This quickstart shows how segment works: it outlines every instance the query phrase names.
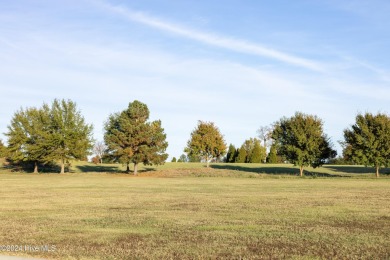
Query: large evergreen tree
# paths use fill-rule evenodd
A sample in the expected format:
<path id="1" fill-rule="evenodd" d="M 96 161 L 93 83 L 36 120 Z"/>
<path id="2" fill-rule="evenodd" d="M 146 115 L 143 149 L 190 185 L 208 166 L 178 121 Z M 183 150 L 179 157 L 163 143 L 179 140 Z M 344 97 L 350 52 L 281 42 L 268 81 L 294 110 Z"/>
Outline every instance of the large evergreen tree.
<path id="1" fill-rule="evenodd" d="M 47 144 L 50 132 L 49 133 L 50 121 L 50 112 L 48 106 L 44 105 L 41 109 L 31 108 L 21 109 L 15 113 L 8 128 L 8 132 L 6 134 L 8 137 L 8 157 L 15 163 L 25 162 L 34 164 L 34 173 L 38 173 L 38 164 L 41 163 L 46 162 L 49 151 L 47 149 Z"/>
<path id="2" fill-rule="evenodd" d="M 93 146 L 93 142 L 92 133 L 93 127 L 85 122 L 85 119 L 77 109 L 76 103 L 70 100 L 61 100 L 55 99 L 50 108 L 50 117 L 49 134 L 47 139 L 45 142 L 47 153 L 45 157 L 45 161 L 59 161 L 61 166 L 61 173 L 65 173 L 65 163 L 70 160 L 74 159 L 78 159 L 80 160 L 86 158 Z"/>
<path id="3" fill-rule="evenodd" d="M 244 145 L 243 145 L 238 149 L 236 159 L 235 157 L 235 162 L 238 163 L 245 163 L 247 159 L 247 150 L 246 150 Z"/>
<path id="4" fill-rule="evenodd" d="M 379 170 L 381 166 L 390 166 L 390 118 L 388 115 L 380 113 L 374 115 L 370 113 L 358 114 L 356 117 L 356 123 L 349 129 L 344 130 L 344 136 L 345 140 L 344 147 L 344 155 L 350 158 L 354 162 L 374 166 L 376 170 L 376 177 L 379 177 Z"/>
<path id="5" fill-rule="evenodd" d="M 274 139 L 278 148 L 278 153 L 284 157 L 289 161 L 300 167 L 300 176 L 303 176 L 303 167 L 306 166 L 318 167 L 325 163 L 327 159 L 336 157 L 336 152 L 331 147 L 330 139 L 323 133 L 323 122 L 317 116 L 302 114 L 304 113 L 297 112 L 292 118 L 283 118 L 275 124 L 275 127 L 272 134 L 272 138 Z"/>
<path id="6" fill-rule="evenodd" d="M 228 150 L 226 158 L 226 162 L 229 163 L 233 163 L 235 162 L 236 154 L 236 149 L 234 145 L 232 144 L 230 144 Z"/>
<path id="7" fill-rule="evenodd" d="M 198 156 L 202 158 L 206 163 L 209 168 L 209 161 L 214 158 L 217 158 L 224 155 L 226 152 L 227 147 L 222 135 L 218 129 L 213 122 L 207 122 L 199 121 L 197 126 L 191 134 L 191 137 L 187 144 L 187 146 L 184 151 L 190 156 Z"/>
<path id="8" fill-rule="evenodd" d="M 159 120 L 151 122 L 148 122 L 149 116 L 149 110 L 147 105 L 136 100 L 129 104 L 128 108 L 122 112 L 111 115 L 105 125 L 105 132 L 104 139 L 110 154 L 118 161 L 127 165 L 127 171 L 130 171 L 129 166 L 130 162 L 134 164 L 134 173 L 136 176 L 138 169 L 138 164 L 142 163 L 146 165 L 163 164 L 168 156 L 165 152 L 168 145 L 166 141 L 166 136 Z"/>
<path id="9" fill-rule="evenodd" d="M 260 141 L 255 138 L 254 140 L 253 138 L 253 147 L 252 149 L 249 157 L 248 160 L 249 163 L 260 163 L 265 161 L 266 157 L 266 148 L 261 146 L 260 143 Z"/>
<path id="10" fill-rule="evenodd" d="M 276 147 L 277 146 L 273 144 L 272 146 L 271 144 L 269 155 L 268 153 L 267 159 L 267 163 L 274 164 L 279 163 Z"/>

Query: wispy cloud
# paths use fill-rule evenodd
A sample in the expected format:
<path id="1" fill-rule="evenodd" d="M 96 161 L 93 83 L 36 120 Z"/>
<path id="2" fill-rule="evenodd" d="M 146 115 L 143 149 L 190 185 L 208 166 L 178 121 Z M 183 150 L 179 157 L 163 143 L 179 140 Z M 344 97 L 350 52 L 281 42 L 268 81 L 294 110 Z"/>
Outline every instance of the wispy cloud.
<path id="1" fill-rule="evenodd" d="M 95 3 L 112 13 L 118 14 L 127 19 L 151 27 L 183 37 L 197 41 L 206 44 L 226 49 L 237 52 L 249 54 L 273 59 L 292 65 L 297 66 L 311 70 L 320 72 L 325 70 L 321 64 L 320 64 L 311 60 L 303 58 L 276 50 L 259 44 L 250 42 L 245 40 L 232 38 L 224 36 L 208 33 L 196 30 L 190 28 L 186 28 L 179 24 L 165 21 L 138 11 L 131 10 L 122 6 L 116 6 L 103 2 L 99 1 Z"/>

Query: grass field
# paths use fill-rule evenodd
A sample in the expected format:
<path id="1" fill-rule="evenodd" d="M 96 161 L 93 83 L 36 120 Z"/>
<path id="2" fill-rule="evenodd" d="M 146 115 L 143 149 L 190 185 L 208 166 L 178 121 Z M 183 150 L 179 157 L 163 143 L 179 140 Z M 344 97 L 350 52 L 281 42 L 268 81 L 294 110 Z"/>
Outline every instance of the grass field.
<path id="1" fill-rule="evenodd" d="M 0 254 L 38 257 L 52 259 L 195 259 L 199 258 L 216 259 L 236 258 L 253 259 L 390 259 L 390 177 L 374 179 L 370 168 L 358 167 L 352 172 L 353 167 L 330 166 L 306 172 L 311 177 L 301 178 L 294 176 L 296 169 L 286 165 L 266 166 L 216 164 L 212 169 L 206 169 L 200 165 L 179 164 L 169 164 L 155 168 L 148 168 L 137 177 L 126 174 L 117 174 L 118 170 L 111 169 L 109 174 L 96 172 L 113 166 L 105 165 L 95 168 L 95 173 L 84 174 L 86 168 L 94 165 L 74 164 L 68 174 L 33 174 L 2 172 L 0 176 L 0 219 L 0 245 L 55 246 L 53 252 L 25 250 L 20 252 L 0 252 Z"/>

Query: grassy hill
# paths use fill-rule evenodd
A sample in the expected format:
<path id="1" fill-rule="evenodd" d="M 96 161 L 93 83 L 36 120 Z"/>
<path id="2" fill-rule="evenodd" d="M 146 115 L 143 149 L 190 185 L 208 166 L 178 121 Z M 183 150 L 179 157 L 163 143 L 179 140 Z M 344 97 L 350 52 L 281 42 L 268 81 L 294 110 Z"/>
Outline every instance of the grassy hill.
<path id="1" fill-rule="evenodd" d="M 299 172 L 299 168 L 289 164 L 243 164 L 217 163 L 211 164 L 210 169 L 205 168 L 205 164 L 201 163 L 174 163 L 168 162 L 163 165 L 157 166 L 146 166 L 141 164 L 139 167 L 140 176 L 172 176 L 201 175 L 219 174 L 221 176 L 230 176 L 265 177 L 266 174 L 269 177 L 275 176 L 282 177 L 287 177 L 296 176 Z M 374 177 L 374 169 L 371 167 L 343 165 L 325 165 L 316 169 L 307 167 L 304 172 L 306 176 L 313 177 L 357 177 L 359 178 Z M 111 174 L 118 173 L 125 173 L 125 166 L 120 164 L 96 164 L 80 161 L 72 161 L 68 170 L 69 173 L 107 173 Z M 40 171 L 44 173 L 55 173 L 59 172 L 59 167 L 55 166 L 49 167 L 41 167 Z M 0 160 L 0 172 L 10 172 L 12 168 L 1 166 L 4 161 Z M 390 168 L 381 169 L 382 178 L 390 175 Z M 33 169 L 29 167 L 24 168 L 12 169 L 17 171 L 31 173 Z M 133 166 L 130 165 L 131 171 Z"/>

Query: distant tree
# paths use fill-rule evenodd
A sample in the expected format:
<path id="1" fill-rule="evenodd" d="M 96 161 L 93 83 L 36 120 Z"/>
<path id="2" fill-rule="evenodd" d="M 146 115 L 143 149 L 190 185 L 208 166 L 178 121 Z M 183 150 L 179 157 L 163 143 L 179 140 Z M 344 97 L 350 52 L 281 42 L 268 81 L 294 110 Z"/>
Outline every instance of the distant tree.
<path id="1" fill-rule="evenodd" d="M 234 163 L 236 158 L 236 149 L 234 145 L 232 144 L 230 144 L 229 147 L 226 158 L 226 162 L 229 163 Z"/>
<path id="2" fill-rule="evenodd" d="M 346 161 L 344 158 L 344 156 L 338 156 L 334 158 L 329 160 L 327 163 L 327 164 L 334 165 L 350 165 L 351 163 L 350 161 Z"/>
<path id="3" fill-rule="evenodd" d="M 130 171 L 129 166 L 130 162 L 134 164 L 134 175 L 137 175 L 138 164 L 142 163 L 146 165 L 163 164 L 169 155 L 165 153 L 165 151 L 168 145 L 164 131 L 164 130 L 161 126 L 161 121 L 157 120 L 152 122 L 148 122 L 149 116 L 149 110 L 146 104 L 140 102 L 136 100 L 129 104 L 128 108 L 122 112 L 110 115 L 109 119 L 105 124 L 105 132 L 104 139 L 110 154 L 115 160 L 127 165 L 127 172 Z"/>
<path id="4" fill-rule="evenodd" d="M 255 138 L 254 140 L 253 138 L 253 147 L 250 153 L 248 160 L 249 163 L 260 163 L 265 161 L 266 157 L 266 148 L 261 146 L 259 140 Z"/>
<path id="5" fill-rule="evenodd" d="M 245 163 L 247 159 L 247 150 L 246 150 L 244 145 L 242 145 L 238 151 L 236 158 L 236 163 Z"/>
<path id="6" fill-rule="evenodd" d="M 59 160 L 61 165 L 61 173 L 65 173 L 65 163 L 70 160 L 75 159 L 83 160 L 91 151 L 93 142 L 92 133 L 93 127 L 85 122 L 85 119 L 77 109 L 76 103 L 70 100 L 59 100 L 55 99 L 50 108 L 50 123 L 49 131 L 50 133 L 45 143 L 48 153 L 45 157 L 45 161 L 54 161 Z"/>
<path id="7" fill-rule="evenodd" d="M 8 152 L 9 159 L 15 163 L 19 163 L 23 162 L 32 163 L 34 166 L 34 173 L 38 173 L 38 164 L 41 163 L 46 162 L 49 151 L 47 142 L 50 134 L 49 128 L 51 127 L 49 106 L 45 105 L 41 109 L 33 108 L 21 109 L 15 113 L 8 128 L 6 135 L 8 138 Z"/>
<path id="8" fill-rule="evenodd" d="M 383 166 L 388 167 L 390 164 L 390 118 L 388 115 L 380 113 L 374 115 L 370 113 L 358 114 L 356 117 L 356 123 L 349 129 L 344 129 L 344 136 L 345 142 L 344 151 L 345 155 L 349 156 L 351 160 L 357 163 L 361 163 L 367 166 L 368 165 L 374 166 L 376 170 L 376 177 L 379 177 L 379 169 Z"/>
<path id="9" fill-rule="evenodd" d="M 177 161 L 176 157 L 173 157 L 171 161 L 172 162 L 177 162 Z"/>
<path id="10" fill-rule="evenodd" d="M 183 154 L 179 157 L 178 162 L 187 162 L 188 160 L 186 155 L 184 154 Z"/>
<path id="11" fill-rule="evenodd" d="M 99 156 L 99 162 L 102 163 L 104 162 L 102 161 L 107 148 L 107 147 L 103 141 L 97 141 L 94 146 L 93 148 L 93 152 L 98 158 Z"/>
<path id="12" fill-rule="evenodd" d="M 259 140 L 255 138 L 252 138 L 245 140 L 238 153 L 239 158 L 238 161 L 248 163 L 259 163 L 264 161 L 266 157 L 266 151 L 264 147 L 262 147 Z M 246 149 L 244 154 L 242 150 L 242 149 Z M 245 161 L 244 159 L 244 155 L 245 153 Z"/>
<path id="13" fill-rule="evenodd" d="M 317 116 L 302 114 L 304 113 L 297 112 L 292 118 L 283 118 L 278 122 L 276 124 L 272 134 L 272 137 L 275 141 L 278 148 L 278 153 L 284 157 L 289 161 L 300 167 L 300 176 L 303 176 L 303 170 L 304 166 L 318 167 L 324 164 L 327 159 L 333 158 L 336 156 L 336 152 L 331 147 L 330 139 L 323 133 L 323 122 Z"/>
<path id="14" fill-rule="evenodd" d="M 197 126 L 191 134 L 191 137 L 187 144 L 187 146 L 184 151 L 190 156 L 197 156 L 203 159 L 209 168 L 209 163 L 213 158 L 217 158 L 224 155 L 226 152 L 226 145 L 222 135 L 217 127 L 211 122 L 207 122 L 199 121 Z"/>
<path id="15" fill-rule="evenodd" d="M 275 145 L 271 145 L 269 155 L 268 153 L 267 159 L 267 163 L 274 164 L 278 163 L 278 157 L 276 147 Z"/>
<path id="16" fill-rule="evenodd" d="M 6 157 L 6 152 L 7 148 L 3 143 L 1 139 L 0 140 L 0 158 Z"/>
<path id="17" fill-rule="evenodd" d="M 97 164 L 101 163 L 101 158 L 97 155 L 95 156 L 91 159 L 91 161 L 92 163 Z"/>
<path id="18" fill-rule="evenodd" d="M 263 147 L 265 147 L 267 149 L 269 141 L 273 138 L 271 138 L 272 134 L 272 127 L 268 126 L 261 126 L 257 131 L 258 136 L 263 143 Z"/>

